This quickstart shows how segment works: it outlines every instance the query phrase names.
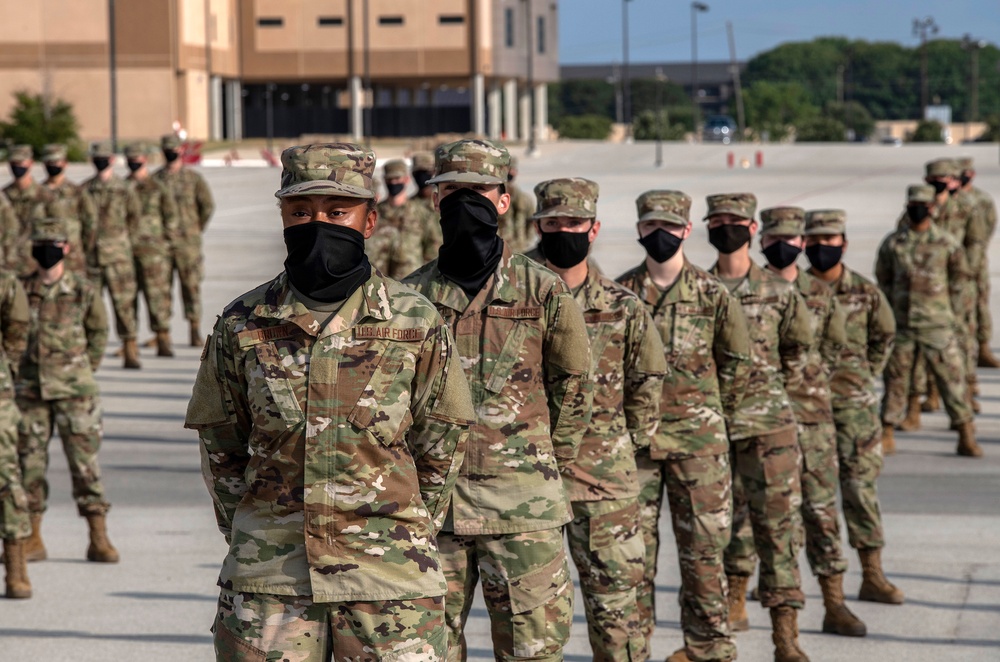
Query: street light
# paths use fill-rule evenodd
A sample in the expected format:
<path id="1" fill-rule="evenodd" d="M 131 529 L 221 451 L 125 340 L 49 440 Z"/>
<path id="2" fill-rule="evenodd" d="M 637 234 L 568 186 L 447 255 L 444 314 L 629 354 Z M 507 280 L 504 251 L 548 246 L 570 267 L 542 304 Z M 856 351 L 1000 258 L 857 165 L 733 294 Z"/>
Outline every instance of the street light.
<path id="1" fill-rule="evenodd" d="M 913 34 L 921 39 L 921 119 L 926 118 L 926 110 L 928 103 L 927 43 L 928 36 L 938 34 L 939 28 L 933 18 L 928 16 L 924 19 L 913 19 Z"/>
<path id="2" fill-rule="evenodd" d="M 623 0 L 622 6 L 623 52 L 622 82 L 623 98 L 623 122 L 625 125 L 625 142 L 631 142 L 632 136 L 631 126 L 632 122 L 631 111 L 631 101 L 629 67 L 629 41 L 628 6 L 629 0 Z"/>
<path id="3" fill-rule="evenodd" d="M 656 142 L 656 146 L 654 166 L 658 168 L 662 166 L 662 139 L 664 119 L 662 109 L 662 89 L 667 77 L 664 75 L 661 67 L 657 67 L 655 77 L 657 82 L 655 92 L 655 100 Z"/>
<path id="4" fill-rule="evenodd" d="M 527 68 L 526 75 L 526 82 L 528 89 L 529 107 L 528 128 L 528 141 L 526 155 L 530 157 L 538 156 L 538 150 L 536 144 L 536 113 L 534 89 L 534 61 L 533 54 L 535 48 L 532 37 L 533 18 L 532 13 L 532 0 L 524 0 L 525 14 L 525 27 L 527 56 L 526 63 Z"/>
<path id="5" fill-rule="evenodd" d="M 985 47 L 988 43 L 984 40 L 972 38 L 970 34 L 965 34 L 961 42 L 963 49 L 970 52 L 969 106 L 966 113 L 966 140 L 969 140 L 969 123 L 978 119 L 978 113 L 979 97 L 978 93 L 979 81 L 979 50 Z"/>
<path id="6" fill-rule="evenodd" d="M 692 54 L 692 92 L 693 114 L 693 126 L 694 134 L 697 136 L 700 119 L 697 61 L 697 17 L 698 13 L 709 11 L 709 6 L 704 3 L 695 1 L 691 3 L 691 32 Z"/>

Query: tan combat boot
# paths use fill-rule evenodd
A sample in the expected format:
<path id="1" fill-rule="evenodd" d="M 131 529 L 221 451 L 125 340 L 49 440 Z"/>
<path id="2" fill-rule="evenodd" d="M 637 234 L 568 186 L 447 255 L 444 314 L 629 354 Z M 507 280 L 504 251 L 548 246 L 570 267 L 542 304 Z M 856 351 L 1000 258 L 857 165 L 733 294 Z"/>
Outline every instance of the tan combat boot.
<path id="1" fill-rule="evenodd" d="M 969 421 L 958 426 L 959 438 L 957 450 L 957 455 L 968 457 L 981 457 L 983 453 L 977 442 L 973 423 Z"/>
<path id="2" fill-rule="evenodd" d="M 876 548 L 858 549 L 863 571 L 863 579 L 858 598 L 858 600 L 888 604 L 901 604 L 905 601 L 903 592 L 889 581 L 884 575 L 881 564 L 881 548 Z"/>
<path id="3" fill-rule="evenodd" d="M 9 599 L 23 599 L 30 598 L 32 594 L 32 589 L 27 573 L 27 567 L 24 552 L 25 540 L 3 539 L 5 575 L 5 596 Z"/>
<path id="4" fill-rule="evenodd" d="M 855 637 L 866 637 L 866 625 L 846 607 L 843 589 L 843 574 L 840 573 L 828 576 L 817 576 L 822 591 L 825 613 L 822 628 L 824 633 Z"/>
<path id="5" fill-rule="evenodd" d="M 174 357 L 174 353 L 171 346 L 170 332 L 166 330 L 156 331 L 157 356 L 162 357 Z"/>
<path id="6" fill-rule="evenodd" d="M 681 648 L 666 658 L 666 662 L 692 662 L 690 658 L 686 654 L 686 648 Z"/>
<path id="7" fill-rule="evenodd" d="M 782 606 L 769 609 L 772 623 L 772 640 L 775 646 L 774 662 L 809 662 L 809 658 L 799 646 L 798 641 L 797 613 L 795 609 L 789 606 Z"/>
<path id="8" fill-rule="evenodd" d="M 141 365 L 139 358 L 138 344 L 136 338 L 132 338 L 123 340 L 123 350 L 124 360 L 123 367 L 126 369 L 140 369 Z"/>
<path id="9" fill-rule="evenodd" d="M 937 386 L 935 381 L 932 379 L 928 381 L 926 398 L 921 406 L 921 411 L 925 413 L 936 412 L 940 407 L 940 398 Z"/>
<path id="10" fill-rule="evenodd" d="M 748 615 L 746 609 L 746 602 L 747 588 L 749 580 L 749 576 L 733 575 L 727 575 L 729 586 L 729 594 L 728 598 L 729 606 L 729 624 L 732 631 L 736 632 L 749 631 Z"/>
<path id="11" fill-rule="evenodd" d="M 47 552 L 42 539 L 40 531 L 42 517 L 42 513 L 31 513 L 30 518 L 32 529 L 31 536 L 24 541 L 24 554 L 27 562 L 41 561 L 47 559 Z"/>
<path id="12" fill-rule="evenodd" d="M 1000 368 L 1000 361 L 993 355 L 988 342 L 981 342 L 979 345 L 979 352 L 977 364 L 977 367 L 988 368 Z"/>
<path id="13" fill-rule="evenodd" d="M 906 417 L 896 426 L 902 431 L 915 431 L 920 429 L 921 425 L 920 417 L 921 411 L 921 403 L 919 395 L 911 395 L 909 399 L 907 413 Z"/>
<path id="14" fill-rule="evenodd" d="M 894 439 L 894 429 L 892 425 L 887 423 L 883 423 L 882 432 L 882 440 L 881 440 L 883 456 L 895 455 L 896 447 Z"/>
<path id="15" fill-rule="evenodd" d="M 87 561 L 106 563 L 117 563 L 119 559 L 119 554 L 113 546 L 107 536 L 105 515 L 101 514 L 86 515 L 90 536 L 90 543 L 87 550 Z"/>
<path id="16" fill-rule="evenodd" d="M 198 321 L 190 321 L 190 346 L 198 348 L 203 347 L 204 339 L 201 334 Z"/>

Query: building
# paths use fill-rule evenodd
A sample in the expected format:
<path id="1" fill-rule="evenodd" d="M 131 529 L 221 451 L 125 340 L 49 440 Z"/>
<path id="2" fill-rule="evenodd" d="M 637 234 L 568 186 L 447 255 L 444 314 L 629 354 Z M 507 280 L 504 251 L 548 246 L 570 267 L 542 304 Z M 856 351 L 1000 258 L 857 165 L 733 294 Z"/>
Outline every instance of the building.
<path id="1" fill-rule="evenodd" d="M 240 139 L 247 137 L 340 134 L 359 140 L 364 136 L 413 136 L 471 132 L 512 141 L 531 133 L 543 140 L 547 121 L 547 84 L 558 79 L 557 1 L 553 0 L 119 0 L 0 0 L 0 115 L 8 115 L 15 91 L 44 92 L 72 103 L 81 127 L 81 137 L 89 141 L 115 134 L 121 140 L 155 137 L 168 131 L 176 120 L 193 139 Z"/>

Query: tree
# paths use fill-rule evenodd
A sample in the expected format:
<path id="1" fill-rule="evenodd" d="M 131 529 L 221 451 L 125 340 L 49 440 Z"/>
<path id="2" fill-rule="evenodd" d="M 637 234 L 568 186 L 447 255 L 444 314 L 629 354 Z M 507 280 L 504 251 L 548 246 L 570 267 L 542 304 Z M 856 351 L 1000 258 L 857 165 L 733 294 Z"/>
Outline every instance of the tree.
<path id="1" fill-rule="evenodd" d="M 10 144 L 30 144 L 36 153 L 41 153 L 45 144 L 63 143 L 68 146 L 70 160 L 85 160 L 85 151 L 80 143 L 78 132 L 79 126 L 70 103 L 56 98 L 48 98 L 41 94 L 31 94 L 26 91 L 15 92 L 16 102 L 7 121 L 0 122 L 0 136 Z"/>
<path id="2" fill-rule="evenodd" d="M 796 142 L 844 142 L 847 129 L 841 121 L 829 116 L 817 116 L 803 120 L 796 128 Z"/>
<path id="3" fill-rule="evenodd" d="M 929 142 L 940 143 L 944 141 L 942 124 L 935 120 L 921 120 L 917 125 L 911 137 L 911 142 Z"/>
<path id="4" fill-rule="evenodd" d="M 567 80 L 549 86 L 549 97 L 550 101 L 549 114 L 550 120 L 554 126 L 558 126 L 563 116 L 602 115 L 610 119 L 615 117 L 615 88 L 612 84 L 602 80 Z"/>
<path id="5" fill-rule="evenodd" d="M 798 124 L 818 115 L 819 109 L 811 103 L 804 87 L 797 83 L 775 83 L 764 81 L 759 81 L 744 92 L 744 102 L 747 124 L 758 138 L 766 135 L 770 140 L 780 140 L 787 136 L 791 128 Z"/>
<path id="6" fill-rule="evenodd" d="M 633 128 L 633 135 L 636 140 L 655 140 L 657 136 L 657 114 L 651 110 L 644 110 L 634 117 Z M 671 113 L 664 109 L 660 111 L 660 121 L 661 139 L 666 140 L 683 140 L 689 129 L 683 122 L 676 121 L 671 123 Z M 689 108 L 688 119 L 690 120 L 693 113 Z"/>
<path id="7" fill-rule="evenodd" d="M 555 125 L 561 138 L 603 140 L 607 138 L 611 129 L 612 122 L 611 117 L 590 114 L 575 116 L 565 116 Z"/>
<path id="8" fill-rule="evenodd" d="M 826 105 L 825 115 L 829 118 L 840 123 L 845 129 L 853 134 L 852 140 L 863 140 L 869 137 L 874 131 L 875 123 L 870 113 L 859 103 L 854 101 L 843 103 L 830 103 Z"/>

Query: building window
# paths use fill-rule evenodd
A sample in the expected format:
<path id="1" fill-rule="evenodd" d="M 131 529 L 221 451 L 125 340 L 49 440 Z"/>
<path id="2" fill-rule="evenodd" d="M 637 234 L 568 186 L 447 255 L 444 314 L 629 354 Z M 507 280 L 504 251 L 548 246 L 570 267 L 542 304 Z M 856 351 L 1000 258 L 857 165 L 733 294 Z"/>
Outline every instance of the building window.
<path id="1" fill-rule="evenodd" d="M 545 17 L 541 16 L 537 18 L 537 52 L 541 54 L 545 53 L 546 49 L 546 42 L 545 38 L 546 34 L 545 27 Z"/>
<path id="2" fill-rule="evenodd" d="M 404 24 L 404 20 L 402 16 L 380 16 L 379 19 L 379 25 L 386 26 L 401 26 Z"/>
<path id="3" fill-rule="evenodd" d="M 343 18 L 338 16 L 337 17 L 329 16 L 322 16 L 318 18 L 318 25 L 322 27 L 333 26 L 343 26 Z"/>
<path id="4" fill-rule="evenodd" d="M 515 44 L 514 41 L 514 12 L 513 8 L 506 8 L 504 15 L 504 31 L 505 36 L 504 38 L 506 48 L 513 48 Z"/>
<path id="5" fill-rule="evenodd" d="M 464 24 L 465 20 L 465 17 L 461 15 L 439 15 L 439 24 L 443 25 Z"/>
<path id="6" fill-rule="evenodd" d="M 279 17 L 261 17 L 257 19 L 257 25 L 260 27 L 279 27 L 283 26 L 283 18 Z"/>

